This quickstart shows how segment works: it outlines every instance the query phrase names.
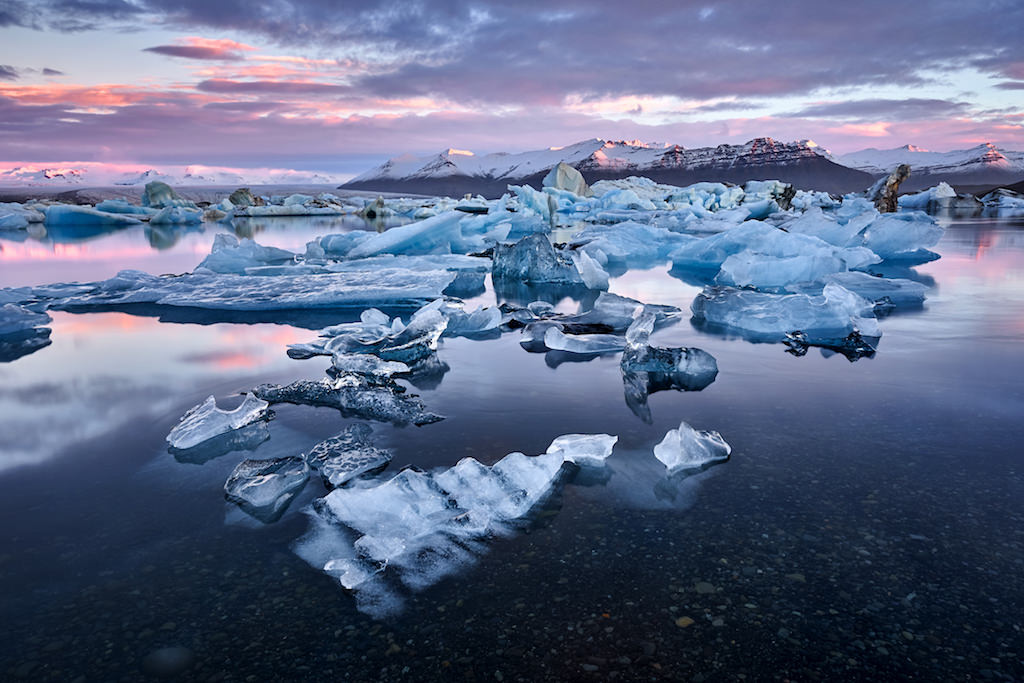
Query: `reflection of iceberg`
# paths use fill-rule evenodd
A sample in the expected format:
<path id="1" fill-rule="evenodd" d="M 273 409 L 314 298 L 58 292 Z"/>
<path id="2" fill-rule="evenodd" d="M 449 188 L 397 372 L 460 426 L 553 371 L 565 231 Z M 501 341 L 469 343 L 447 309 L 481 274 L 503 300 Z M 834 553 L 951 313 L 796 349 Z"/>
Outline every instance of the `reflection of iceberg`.
<path id="1" fill-rule="evenodd" d="M 228 453 L 238 451 L 252 451 L 271 437 L 266 422 L 260 421 L 241 428 L 220 434 L 189 448 L 177 448 L 169 446 L 168 451 L 179 463 L 196 464 L 202 464 Z"/>

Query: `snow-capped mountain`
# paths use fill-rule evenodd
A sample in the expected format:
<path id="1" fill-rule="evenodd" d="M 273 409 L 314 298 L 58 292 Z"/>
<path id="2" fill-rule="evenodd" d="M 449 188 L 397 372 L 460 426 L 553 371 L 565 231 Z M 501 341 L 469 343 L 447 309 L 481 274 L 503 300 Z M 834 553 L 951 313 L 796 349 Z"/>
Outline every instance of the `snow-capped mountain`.
<path id="1" fill-rule="evenodd" d="M 873 177 L 867 173 L 837 164 L 828 151 L 809 140 L 785 143 L 768 138 L 758 138 L 743 144 L 689 149 L 676 145 L 630 141 L 585 140 L 568 146 L 514 154 L 498 153 L 479 156 L 467 151 L 451 149 L 428 157 L 400 156 L 345 183 L 344 188 L 443 194 L 479 193 L 488 196 L 500 195 L 508 184 L 530 184 L 538 187 L 544 175 L 561 161 L 576 167 L 589 182 L 632 175 L 644 175 L 657 181 L 681 185 L 702 181 L 741 182 L 752 179 L 780 179 L 806 188 L 834 191 L 861 189 L 871 184 Z"/>
<path id="2" fill-rule="evenodd" d="M 839 156 L 838 161 L 844 165 L 878 175 L 890 172 L 902 162 L 911 166 L 911 176 L 907 183 L 907 189 L 930 187 L 941 180 L 956 185 L 996 185 L 1021 179 L 1024 175 L 1024 153 L 1001 149 L 990 143 L 984 143 L 971 148 L 946 152 L 936 152 L 911 145 L 885 150 L 871 148 Z"/>
<path id="3" fill-rule="evenodd" d="M 28 166 L 23 166 L 7 170 L 0 170 L 0 185 L 51 186 L 74 185 L 80 185 L 84 183 L 88 172 L 84 169 L 72 168 L 40 168 Z"/>

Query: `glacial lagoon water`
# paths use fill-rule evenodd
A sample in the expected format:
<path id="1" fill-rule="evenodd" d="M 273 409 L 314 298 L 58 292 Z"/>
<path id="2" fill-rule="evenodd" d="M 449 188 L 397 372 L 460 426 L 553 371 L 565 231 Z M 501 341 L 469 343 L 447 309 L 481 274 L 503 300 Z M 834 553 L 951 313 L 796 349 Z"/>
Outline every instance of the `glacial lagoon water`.
<path id="1" fill-rule="evenodd" d="M 7 628 L 0 647 L 0 676 L 9 680 L 131 680 L 177 675 L 179 680 L 738 680 L 1024 679 L 1024 358 L 1024 222 L 992 219 L 947 220 L 938 259 L 903 274 L 930 286 L 924 309 L 884 317 L 878 353 L 856 361 L 815 349 L 798 358 L 777 344 L 754 344 L 680 323 L 654 333 L 654 344 L 698 346 L 718 358 L 719 377 L 703 391 L 652 393 L 648 425 L 626 406 L 617 355 L 587 359 L 524 352 L 514 333 L 489 340 L 445 339 L 438 355 L 445 365 L 410 388 L 446 420 L 421 427 L 374 425 L 375 445 L 393 449 L 392 473 L 409 464 L 430 471 L 470 455 L 489 465 L 509 452 L 541 453 L 559 434 L 603 432 L 620 437 L 604 471 L 576 473 L 515 534 L 495 539 L 451 576 L 403 598 L 399 609 L 384 617 L 363 613 L 351 595 L 296 554 L 296 544 L 310 529 L 305 509 L 325 491 L 312 479 L 280 520 L 264 525 L 224 500 L 223 483 L 239 460 L 299 454 L 352 422 L 331 409 L 278 405 L 268 439 L 252 453 L 233 452 L 204 462 L 181 461 L 168 452 L 163 438 L 186 410 L 212 393 L 226 406 L 258 383 L 322 378 L 328 359 L 290 360 L 286 344 L 311 340 L 325 319 L 206 324 L 151 315 L 54 312 L 50 346 L 0 366 L 0 620 Z M 0 236 L 0 287 L 105 278 L 126 267 L 156 273 L 189 271 L 206 255 L 220 226 L 155 234 L 142 227 L 102 235 Z M 668 478 L 651 450 L 679 421 L 720 432 L 734 449 L 727 463 Z M 700 288 L 668 276 L 668 265 L 612 279 L 611 292 L 686 309 Z M 298 249 L 315 235 L 369 227 L 356 222 L 292 218 L 239 227 L 262 244 Z M 470 304 L 494 302 L 491 289 Z"/>

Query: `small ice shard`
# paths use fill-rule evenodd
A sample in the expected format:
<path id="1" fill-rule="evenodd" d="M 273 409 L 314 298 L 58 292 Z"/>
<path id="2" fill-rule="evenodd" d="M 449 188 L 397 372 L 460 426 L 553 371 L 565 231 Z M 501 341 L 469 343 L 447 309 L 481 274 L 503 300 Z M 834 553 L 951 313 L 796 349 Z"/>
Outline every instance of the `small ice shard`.
<path id="1" fill-rule="evenodd" d="M 316 444 L 305 456 L 306 460 L 310 467 L 320 472 L 326 486 L 336 488 L 362 475 L 380 471 L 386 467 L 392 459 L 391 452 L 371 445 L 368 440 L 373 428 L 363 423 L 356 423 L 348 427 L 337 435 Z"/>
<path id="2" fill-rule="evenodd" d="M 606 460 L 612 453 L 614 445 L 618 442 L 618 437 L 606 434 L 570 434 L 557 437 L 546 450 L 547 454 L 560 453 L 566 461 L 582 466 L 603 466 Z"/>
<path id="3" fill-rule="evenodd" d="M 592 197 L 593 193 L 580 172 L 572 166 L 560 161 L 556 166 L 552 168 L 542 181 L 542 186 L 570 192 L 581 197 Z"/>
<path id="4" fill-rule="evenodd" d="M 387 387 L 375 386 L 355 375 L 345 375 L 335 380 L 324 379 L 319 381 L 301 380 L 284 386 L 268 384 L 258 386 L 253 390 L 254 394 L 271 403 L 285 403 L 336 408 L 346 417 L 374 420 L 402 425 L 411 423 L 418 426 L 439 421 L 442 417 L 428 412 L 418 397 L 396 393 L 399 387 Z"/>
<path id="5" fill-rule="evenodd" d="M 438 341 L 448 325 L 448 318 L 434 305 L 440 302 L 435 302 L 418 310 L 411 318 L 407 326 L 395 336 L 388 338 L 386 342 L 377 349 L 376 355 L 385 360 L 411 364 L 429 357 L 437 350 Z"/>
<path id="6" fill-rule="evenodd" d="M 666 466 L 669 475 L 685 470 L 699 468 L 727 460 L 731 452 L 731 448 L 717 431 L 697 431 L 683 420 L 678 429 L 670 430 L 661 442 L 654 447 L 654 456 Z"/>
<path id="7" fill-rule="evenodd" d="M 622 332 L 628 329 L 633 323 L 637 308 L 653 312 L 656 318 L 656 325 L 666 324 L 679 313 L 679 309 L 673 306 L 645 304 L 630 298 L 606 292 L 601 292 L 589 310 L 572 315 L 556 318 L 565 330 L 575 332 L 593 331 Z"/>
<path id="8" fill-rule="evenodd" d="M 786 352 L 798 357 L 805 356 L 810 347 L 814 346 L 823 349 L 823 354 L 828 355 L 828 352 L 836 352 L 847 358 L 851 363 L 863 358 L 872 358 L 875 354 L 877 340 L 866 339 L 856 330 L 841 340 L 830 340 L 816 341 L 809 339 L 804 332 L 798 330 L 787 334 L 787 338 L 783 343 L 788 347 Z"/>
<path id="9" fill-rule="evenodd" d="M 8 303 L 0 306 L 0 336 L 12 335 L 43 327 L 53 320 L 47 313 L 36 312 L 12 303 Z"/>
<path id="10" fill-rule="evenodd" d="M 558 254 L 545 234 L 535 233 L 526 236 L 514 243 L 500 243 L 496 245 L 493 258 L 492 277 L 496 279 L 527 283 L 547 283 L 578 284 L 582 282 L 579 272 L 571 261 Z"/>
<path id="11" fill-rule="evenodd" d="M 141 224 L 140 220 L 130 215 L 98 211 L 90 207 L 60 204 L 46 207 L 45 212 L 45 223 L 47 227 L 94 226 L 98 225 L 115 228 L 132 226 Z"/>
<path id="12" fill-rule="evenodd" d="M 556 326 L 552 326 L 544 332 L 544 344 L 548 349 L 580 354 L 601 354 L 621 351 L 625 346 L 624 338 L 616 335 L 598 334 L 566 335 Z"/>
<path id="13" fill-rule="evenodd" d="M 224 486 L 225 496 L 228 500 L 235 503 L 252 516 L 266 523 L 273 522 L 280 518 L 291 501 L 305 485 L 309 475 L 309 469 L 303 458 L 296 456 L 261 460 L 245 460 L 235 467 Z"/>
<path id="14" fill-rule="evenodd" d="M 147 207 L 161 209 L 168 207 L 182 207 L 195 209 L 196 205 L 192 202 L 182 198 L 167 184 L 161 181 L 154 181 L 147 183 L 143 191 L 141 202 L 143 207 Z"/>
<path id="15" fill-rule="evenodd" d="M 214 396 L 210 396 L 201 404 L 190 409 L 168 435 L 166 439 L 170 446 L 177 449 L 188 449 L 216 436 L 227 433 L 258 421 L 270 419 L 269 403 L 250 393 L 238 408 L 228 411 L 217 408 Z"/>

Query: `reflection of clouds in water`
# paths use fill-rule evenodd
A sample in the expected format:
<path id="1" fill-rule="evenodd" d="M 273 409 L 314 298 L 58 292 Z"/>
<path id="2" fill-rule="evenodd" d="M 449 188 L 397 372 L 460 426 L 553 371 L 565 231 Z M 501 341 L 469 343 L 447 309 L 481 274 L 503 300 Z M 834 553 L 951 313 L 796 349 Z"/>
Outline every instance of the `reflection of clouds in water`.
<path id="1" fill-rule="evenodd" d="M 145 383 L 125 377 L 95 376 L 88 378 L 70 378 L 63 382 L 47 381 L 0 389 L 0 463 L 0 471 L 19 466 L 39 464 L 57 456 L 70 444 L 77 444 L 102 435 L 131 420 L 155 416 L 168 412 L 175 402 L 173 398 L 175 382 L 169 378 L 149 377 Z"/>

